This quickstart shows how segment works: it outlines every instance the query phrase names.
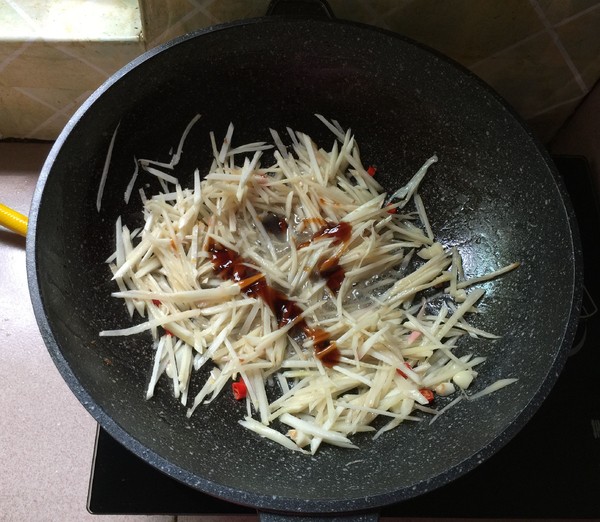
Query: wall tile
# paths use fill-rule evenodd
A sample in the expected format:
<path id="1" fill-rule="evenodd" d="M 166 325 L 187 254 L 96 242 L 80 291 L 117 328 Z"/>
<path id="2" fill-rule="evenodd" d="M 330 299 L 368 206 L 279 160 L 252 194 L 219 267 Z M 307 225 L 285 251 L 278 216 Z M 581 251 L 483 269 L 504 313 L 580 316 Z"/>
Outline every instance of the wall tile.
<path id="1" fill-rule="evenodd" d="M 336 17 L 370 24 L 401 33 L 436 49 L 469 67 L 495 88 L 526 118 L 541 122 L 536 128 L 554 128 L 567 118 L 565 113 L 600 76 L 600 0 L 460 0 L 329 0 Z M 23 121 L 30 121 L 29 134 L 49 136 L 64 118 L 81 103 L 82 96 L 94 90 L 111 74 L 149 48 L 188 32 L 216 24 L 242 18 L 263 16 L 270 0 L 139 0 L 143 29 L 143 40 L 112 41 L 43 42 L 39 40 L 11 41 L 2 31 L 3 5 L 0 1 L 0 74 L 3 102 L 16 103 L 10 110 L 16 114 L 18 106 L 24 112 Z M 585 87 L 578 81 L 551 37 L 557 35 L 573 67 L 581 74 Z M 38 0 L 14 0 L 23 6 L 40 2 L 50 11 L 51 3 Z M 112 0 L 130 8 L 136 0 Z M 3 19 L 16 27 L 22 20 L 7 17 Z M 540 13 L 554 27 L 549 31 L 540 17 Z M 38 107 L 45 107 L 39 115 L 29 114 Z M 59 112 L 44 120 L 50 108 Z M 25 125 L 18 124 L 18 132 L 24 132 Z M 15 129 L 8 134 L 20 138 Z M 551 126 L 550 118 L 556 118 Z"/>
<path id="2" fill-rule="evenodd" d="M 473 72 L 479 76 L 507 99 L 524 118 L 530 118 L 547 108 L 584 95 L 550 35 L 546 33 L 541 33 L 516 46 L 495 55 L 481 62 L 472 68 Z"/>
<path id="3" fill-rule="evenodd" d="M 330 0 L 329 4 L 336 18 L 354 21 L 389 29 L 389 24 L 388 15 L 393 22 L 396 18 L 391 14 L 393 10 L 404 8 L 414 0 L 373 0 L 369 2 L 364 2 L 353 0 Z"/>
<path id="4" fill-rule="evenodd" d="M 140 0 L 140 6 L 143 25 L 143 33 L 145 41 L 150 48 L 171 38 L 167 35 L 163 33 L 173 33 L 173 28 L 190 13 L 194 11 L 194 5 L 187 0 L 163 0 L 159 2 L 152 0 Z"/>
<path id="5" fill-rule="evenodd" d="M 0 79 L 0 139 L 8 137 L 22 137 L 28 134 L 30 130 L 37 127 L 53 115 L 55 111 L 50 107 L 29 97 L 29 96 L 14 89 L 9 86 L 3 85 Z"/>
<path id="6" fill-rule="evenodd" d="M 52 140 L 56 138 L 70 117 L 89 95 L 113 73 L 144 51 L 144 44 L 140 41 L 98 41 L 52 42 L 36 40 L 29 42 L 0 43 L 0 65 L 2 72 L 0 79 L 1 94 L 0 133 L 6 137 L 28 138 Z"/>
<path id="7" fill-rule="evenodd" d="M 79 62 L 82 69 L 90 67 L 106 78 L 134 59 L 145 52 L 145 46 L 143 41 L 139 40 L 137 41 L 104 41 L 100 42 L 80 41 L 70 42 L 67 44 L 56 45 L 56 48 L 65 54 Z"/>
<path id="8" fill-rule="evenodd" d="M 412 2 L 403 2 L 385 16 L 386 24 L 391 29 L 432 47 L 466 65 L 472 64 L 543 29 L 543 25 L 530 3 L 520 0 L 508 0 L 501 2 L 494 0 L 449 0 L 441 2 L 430 0 Z"/>
<path id="9" fill-rule="evenodd" d="M 597 196 L 600 198 L 600 126 L 598 122 L 600 118 L 600 84 L 596 84 L 580 105 L 574 112 L 565 124 L 555 136 L 550 146 L 551 152 L 555 154 L 582 155 L 586 157 L 590 165 Z"/>
<path id="10" fill-rule="evenodd" d="M 71 105 L 76 98 L 82 94 L 81 89 L 71 89 L 67 87 L 62 88 L 48 87 L 12 87 L 17 91 L 26 96 L 55 110 L 61 110 Z M 86 92 L 92 93 L 91 90 Z"/>
<path id="11" fill-rule="evenodd" d="M 553 24 L 559 23 L 563 20 L 571 17 L 594 6 L 599 6 L 598 0 L 536 0 L 538 4 L 542 9 L 549 22 Z"/>
<path id="12" fill-rule="evenodd" d="M 148 49 L 160 44 L 167 42 L 179 36 L 204 28 L 214 25 L 215 23 L 212 17 L 205 12 L 196 10 L 189 13 L 182 19 L 171 26 L 154 40 L 149 42 Z"/>
<path id="13" fill-rule="evenodd" d="M 57 49 L 48 42 L 38 41 L 33 45 L 29 46 L 20 56 L 5 67 L 2 73 L 3 77 L 11 79 L 12 85 L 23 87 L 62 87 L 70 85 L 82 89 L 95 88 L 105 79 L 105 75 L 83 64 Z"/>
<path id="14" fill-rule="evenodd" d="M 586 13 L 569 22 L 555 27 L 556 32 L 587 87 L 591 88 L 600 76 L 600 7 Z"/>
<path id="15" fill-rule="evenodd" d="M 527 120 L 526 122 L 538 138 L 545 143 L 549 142 L 556 134 L 562 125 L 577 108 L 583 99 L 583 94 L 581 98 L 577 98 L 573 100 L 559 105 Z"/>
<path id="16" fill-rule="evenodd" d="M 240 19 L 259 17 L 265 15 L 270 2 L 270 0 L 254 0 L 250 1 L 244 0 L 230 0 L 226 2 L 221 1 L 209 2 L 206 8 L 207 12 L 219 23 L 228 22 Z"/>
<path id="17" fill-rule="evenodd" d="M 48 140 L 53 140 L 60 134 L 74 113 L 88 96 L 84 96 L 77 102 L 72 102 L 67 107 L 68 110 L 53 113 L 52 116 L 27 132 L 27 139 Z"/>

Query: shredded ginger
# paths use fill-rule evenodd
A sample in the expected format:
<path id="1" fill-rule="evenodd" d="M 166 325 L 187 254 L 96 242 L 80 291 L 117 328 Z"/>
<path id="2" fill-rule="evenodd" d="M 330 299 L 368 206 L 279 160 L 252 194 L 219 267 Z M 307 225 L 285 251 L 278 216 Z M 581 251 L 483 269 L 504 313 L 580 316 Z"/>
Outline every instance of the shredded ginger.
<path id="1" fill-rule="evenodd" d="M 336 138 L 330 150 L 320 149 L 308 135 L 288 129 L 289 145 L 272 129 L 273 144 L 260 142 L 234 147 L 232 124 L 220 146 L 210 132 L 214 158 L 210 169 L 203 177 L 196 170 L 193 188 L 182 188 L 170 173 L 181 157 L 185 136 L 198 117 L 191 121 L 170 164 L 139 159 L 125 199 L 130 196 L 139 168 L 158 178 L 164 190 L 148 199 L 141 191 L 145 226 L 132 231 L 118 219 L 116 226 L 116 250 L 108 261 L 119 290 L 112 295 L 124 299 L 132 317 L 136 312 L 146 320 L 133 327 L 100 332 L 103 337 L 151 332 L 155 354 L 147 395 L 150 400 L 162 378 L 191 415 L 221 394 L 232 394 L 231 385 L 242 381 L 246 411 L 240 423 L 252 432 L 294 450 L 315 454 L 321 443 L 356 449 L 352 436 L 360 432 L 371 432 L 375 438 L 406 421 L 432 420 L 465 397 L 483 359 L 472 354 L 458 356 L 453 352 L 461 335 L 494 340 L 496 336 L 468 324 L 485 291 L 476 285 L 516 268 L 517 262 L 487 274 L 465 279 L 460 253 L 435 241 L 418 186 L 439 159 L 432 155 L 406 184 L 388 198 L 373 175 L 375 168 L 365 169 L 352 133 L 318 115 Z M 491 393 L 517 380 L 504 378 L 488 389 Z"/>

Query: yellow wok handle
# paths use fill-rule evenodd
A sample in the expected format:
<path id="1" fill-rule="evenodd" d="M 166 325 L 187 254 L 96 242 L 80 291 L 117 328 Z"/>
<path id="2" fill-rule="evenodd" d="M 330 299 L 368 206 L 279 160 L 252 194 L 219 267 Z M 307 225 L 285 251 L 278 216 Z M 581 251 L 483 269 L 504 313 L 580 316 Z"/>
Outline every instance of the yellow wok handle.
<path id="1" fill-rule="evenodd" d="M 16 211 L 0 203 L 0 224 L 9 229 L 23 236 L 27 235 L 28 218 Z"/>

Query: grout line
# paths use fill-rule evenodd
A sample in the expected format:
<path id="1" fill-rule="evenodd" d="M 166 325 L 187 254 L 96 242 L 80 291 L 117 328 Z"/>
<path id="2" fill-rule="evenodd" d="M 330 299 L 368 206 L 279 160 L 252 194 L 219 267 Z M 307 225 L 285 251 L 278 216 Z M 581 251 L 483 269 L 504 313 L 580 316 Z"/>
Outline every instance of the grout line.
<path id="1" fill-rule="evenodd" d="M 200 11 L 215 24 L 221 23 L 224 21 L 218 19 L 208 11 L 208 7 L 213 4 L 217 0 L 205 0 L 199 7 Z M 195 0 L 190 0 L 195 3 L 197 1 Z"/>
<path id="2" fill-rule="evenodd" d="M 159 36 L 155 38 L 150 42 L 148 48 L 152 48 L 156 46 L 164 41 L 164 37 L 173 29 L 176 24 L 180 24 L 184 22 L 202 10 L 202 7 L 200 6 L 192 0 L 192 5 L 194 6 L 191 11 L 179 19 L 173 24 L 169 25 Z"/>
<path id="3" fill-rule="evenodd" d="M 387 12 L 382 13 L 382 16 L 386 18 L 395 13 L 399 11 L 408 5 L 413 4 L 417 1 L 415 0 L 405 0 L 402 5 L 393 5 L 393 6 L 389 8 Z"/>
<path id="4" fill-rule="evenodd" d="M 8 65 L 22 54 L 35 40 L 31 39 L 32 40 L 25 41 L 16 51 L 12 53 L 5 59 L 0 63 L 0 72 L 2 72 Z"/>
<path id="5" fill-rule="evenodd" d="M 55 119 L 60 116 L 67 115 L 69 112 L 72 113 L 76 112 L 73 109 L 78 107 L 90 96 L 93 91 L 88 90 L 85 91 L 76 98 L 71 103 L 66 105 L 61 109 L 57 111 L 34 129 L 27 134 L 26 139 L 35 139 L 35 134 L 37 133 L 49 124 Z M 73 115 L 71 114 L 69 118 Z"/>
<path id="6" fill-rule="evenodd" d="M 558 49 L 562 57 L 573 74 L 576 82 L 584 95 L 588 90 L 588 89 L 579 72 L 566 49 L 543 11 L 537 0 L 528 0 L 538 15 L 551 38 Z"/>
<path id="7" fill-rule="evenodd" d="M 583 96 L 584 95 L 580 95 L 557 103 L 547 107 L 533 114 L 527 116 L 525 119 L 529 119 L 537 117 L 545 114 L 555 109 L 568 104 L 578 101 L 582 100 Z"/>
<path id="8" fill-rule="evenodd" d="M 535 38 L 545 33 L 545 30 L 540 30 L 512 44 L 497 51 L 474 63 L 469 65 L 468 68 L 472 70 L 472 69 L 476 68 L 490 59 L 500 56 L 506 52 L 510 51 Z"/>
<path id="9" fill-rule="evenodd" d="M 596 4 L 581 11 L 554 24 L 554 28 L 565 25 L 588 13 L 600 8 L 600 4 Z"/>
<path id="10" fill-rule="evenodd" d="M 58 111 L 61 109 L 58 107 L 56 107 L 42 99 L 29 92 L 28 91 L 27 89 L 20 87 L 12 87 L 12 89 L 20 93 L 49 108 L 53 110 L 54 111 Z"/>
<path id="11" fill-rule="evenodd" d="M 386 21 L 384 16 L 376 10 L 370 2 L 364 2 L 364 6 L 368 11 L 375 21 L 374 25 L 388 30 L 392 29 Z"/>
<path id="12" fill-rule="evenodd" d="M 13 0 L 5 0 L 8 5 L 23 19 L 36 34 L 39 34 L 39 29 L 35 21 Z"/>
<path id="13" fill-rule="evenodd" d="M 67 47 L 63 45 L 58 45 L 54 44 L 53 47 L 63 53 L 75 59 L 91 68 L 102 75 L 106 79 L 112 75 L 95 64 L 74 53 Z"/>

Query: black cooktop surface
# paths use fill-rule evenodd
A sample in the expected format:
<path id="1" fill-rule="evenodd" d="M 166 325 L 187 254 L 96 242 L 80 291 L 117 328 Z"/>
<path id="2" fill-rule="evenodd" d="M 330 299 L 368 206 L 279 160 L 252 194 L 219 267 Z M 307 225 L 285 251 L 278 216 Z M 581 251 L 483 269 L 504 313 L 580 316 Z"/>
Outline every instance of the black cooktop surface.
<path id="1" fill-rule="evenodd" d="M 582 158 L 561 156 L 554 158 L 572 199 L 578 219 L 584 252 L 585 291 L 583 316 L 576 341 L 564 370 L 548 398 L 533 418 L 511 442 L 480 466 L 446 486 L 418 497 L 381 509 L 382 517 L 469 518 L 600 518 L 600 322 L 593 313 L 600 296 L 600 278 L 597 273 L 600 263 L 600 219 L 586 160 Z M 254 514 L 254 510 L 214 498 L 192 489 L 164 475 L 135 456 L 99 428 L 94 456 L 87 509 L 96 514 L 221 514 L 225 515 Z"/>

